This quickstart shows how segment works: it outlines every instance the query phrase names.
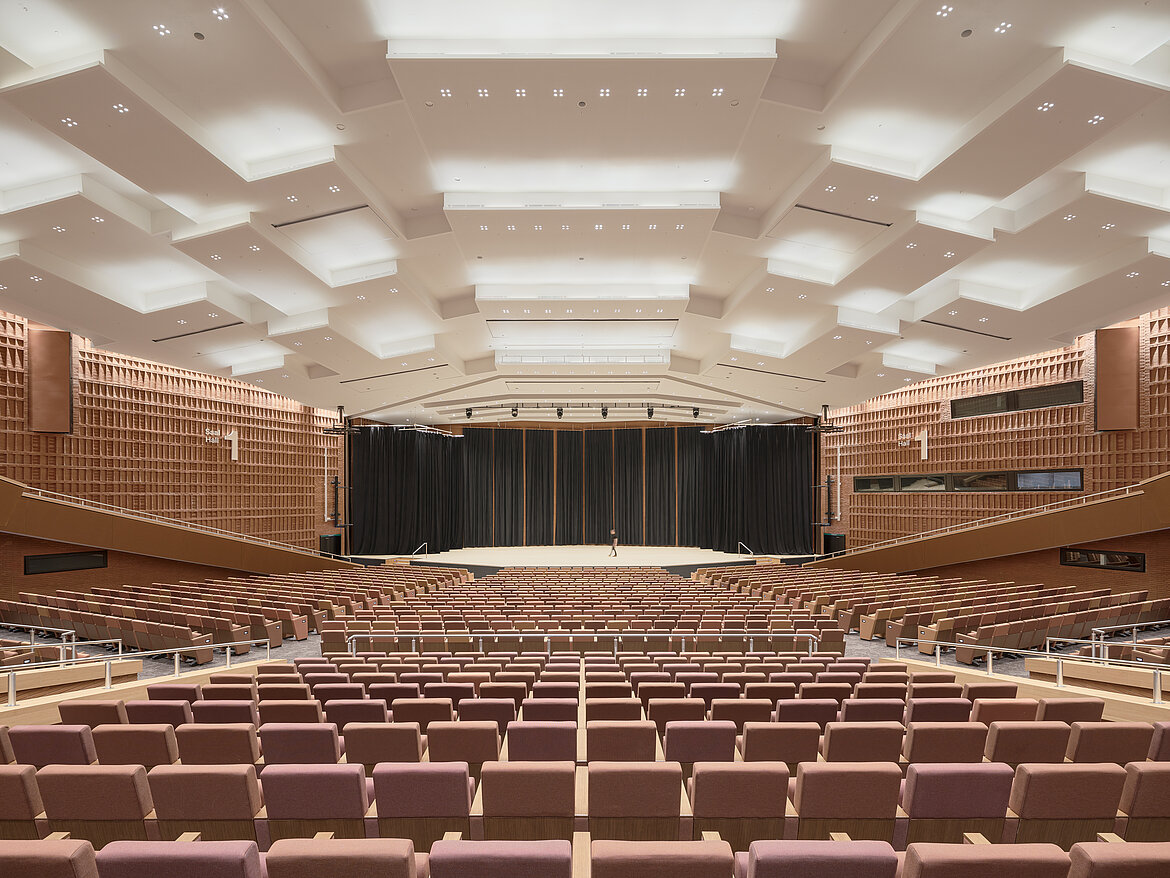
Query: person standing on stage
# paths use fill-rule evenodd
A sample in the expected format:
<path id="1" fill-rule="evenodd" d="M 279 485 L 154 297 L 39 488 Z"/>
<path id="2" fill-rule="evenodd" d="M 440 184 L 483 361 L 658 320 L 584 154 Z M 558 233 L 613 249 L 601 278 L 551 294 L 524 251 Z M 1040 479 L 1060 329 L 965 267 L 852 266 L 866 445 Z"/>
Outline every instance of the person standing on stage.
<path id="1" fill-rule="evenodd" d="M 616 530 L 611 529 L 611 557 L 617 557 L 618 538 L 616 534 Z"/>

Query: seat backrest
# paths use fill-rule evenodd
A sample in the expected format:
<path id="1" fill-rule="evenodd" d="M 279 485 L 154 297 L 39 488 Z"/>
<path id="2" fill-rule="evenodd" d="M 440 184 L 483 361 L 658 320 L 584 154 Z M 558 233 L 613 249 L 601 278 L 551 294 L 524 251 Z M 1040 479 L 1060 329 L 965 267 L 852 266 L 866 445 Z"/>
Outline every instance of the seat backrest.
<path id="1" fill-rule="evenodd" d="M 260 723 L 260 717 L 257 705 L 253 701 L 235 700 L 219 700 L 209 701 L 200 700 L 192 702 L 193 719 L 195 723 L 250 723 L 258 727 Z"/>
<path id="2" fill-rule="evenodd" d="M 586 725 L 586 757 L 589 762 L 600 761 L 650 762 L 656 758 L 657 728 L 652 720 L 640 721 L 589 721 Z"/>
<path id="3" fill-rule="evenodd" d="M 1010 796 L 1009 807 L 1022 819 L 1101 819 L 1115 817 L 1126 778 L 1126 770 L 1115 764 L 1055 764 L 1034 763 L 1018 765 Z"/>
<path id="4" fill-rule="evenodd" d="M 103 764 L 138 764 L 147 768 L 176 762 L 179 757 L 176 735 L 173 726 L 158 724 L 117 724 L 113 725 L 100 725 L 91 730 L 99 762 Z"/>
<path id="5" fill-rule="evenodd" d="M 149 771 L 147 777 L 157 817 L 161 820 L 252 820 L 261 808 L 262 801 L 254 765 L 228 764 L 224 765 L 159 765 Z"/>
<path id="6" fill-rule="evenodd" d="M 15 762 L 40 767 L 55 764 L 65 764 L 84 765 L 93 763 L 97 757 L 90 727 L 86 725 L 62 725 L 47 726 L 14 726 L 9 729 L 9 737 Z"/>
<path id="7" fill-rule="evenodd" d="M 1170 818 L 1170 762 L 1132 762 L 1125 766 L 1126 778 L 1119 806 L 1120 810 L 1133 818 Z"/>
<path id="8" fill-rule="evenodd" d="M 971 720 L 972 702 L 965 698 L 936 698 L 916 699 L 910 698 L 907 702 L 907 722 L 965 722 Z"/>
<path id="9" fill-rule="evenodd" d="M 1000 818 L 1005 817 L 1015 774 L 1011 766 L 1001 763 L 968 764 L 964 763 L 928 763 L 908 765 L 902 807 L 911 818 L 936 818 L 949 819 L 972 818 Z"/>
<path id="10" fill-rule="evenodd" d="M 261 878 L 263 873 L 260 854 L 255 841 L 207 841 L 191 842 L 169 841 L 116 841 L 108 844 L 96 854 L 96 858 L 101 878 L 151 878 L 155 876 L 183 875 L 187 878 Z"/>
<path id="11" fill-rule="evenodd" d="M 62 723 L 69 725 L 86 725 L 92 728 L 98 725 L 128 723 L 124 700 L 71 700 L 58 703 L 58 712 Z"/>
<path id="12" fill-rule="evenodd" d="M 578 703 L 576 699 L 562 698 L 530 698 L 523 700 L 521 708 L 521 717 L 527 721 L 556 722 L 566 721 L 575 723 L 578 717 Z"/>
<path id="13" fill-rule="evenodd" d="M 816 722 L 783 722 L 759 723 L 749 722 L 744 725 L 743 746 L 743 760 L 748 761 L 778 761 L 791 764 L 817 760 L 821 729 Z"/>
<path id="14" fill-rule="evenodd" d="M 145 768 L 140 765 L 50 765 L 38 770 L 37 780 L 47 817 L 51 820 L 140 820 L 146 817 L 153 807 Z"/>
<path id="15" fill-rule="evenodd" d="M 1148 760 L 1165 761 L 1170 761 L 1170 721 L 1159 721 L 1153 723 L 1153 734 L 1150 749 L 1147 755 Z M 0 749 L 2 749 L 2 742 L 3 734 L 0 730 Z M 0 753 L 0 761 L 2 761 L 2 753 Z"/>
<path id="16" fill-rule="evenodd" d="M 1067 759 L 1079 763 L 1112 762 L 1123 766 L 1129 762 L 1144 761 L 1149 751 L 1153 733 L 1152 724 L 1145 722 L 1086 722 L 1076 721 L 1071 724 L 1071 732 L 1066 752 Z"/>
<path id="17" fill-rule="evenodd" d="M 794 804 L 799 815 L 804 818 L 894 818 L 902 776 L 898 765 L 889 763 L 842 762 L 822 763 L 800 763 L 798 768 Z"/>
<path id="18" fill-rule="evenodd" d="M 274 842 L 265 857 L 265 862 L 268 878 L 320 878 L 325 875 L 351 876 L 376 875 L 380 878 L 416 878 L 417 872 L 414 844 L 410 839 L 282 839 Z"/>
<path id="19" fill-rule="evenodd" d="M 737 727 L 731 720 L 709 720 L 704 722 L 686 721 L 667 722 L 663 747 L 666 760 L 683 763 L 694 762 L 729 762 L 735 759 Z"/>
<path id="20" fill-rule="evenodd" d="M 1042 698 L 1039 702 L 1038 719 L 1048 721 L 1059 721 L 1071 724 L 1080 721 L 1087 722 L 1098 721 L 1102 719 L 1105 703 L 1104 699 L 1096 698 Z"/>
<path id="21" fill-rule="evenodd" d="M 432 721 L 427 728 L 427 749 L 431 762 L 449 761 L 475 763 L 496 760 L 499 755 L 500 741 L 497 723 L 490 721 Z"/>
<path id="22" fill-rule="evenodd" d="M 908 846 L 900 878 L 1019 878 L 1067 878 L 1070 863 L 1068 854 L 1053 844 L 974 845 L 937 843 L 913 843 Z"/>
<path id="23" fill-rule="evenodd" d="M 910 722 L 907 727 L 903 753 L 909 763 L 979 763 L 983 759 L 988 731 L 985 724 L 966 722 Z"/>
<path id="24" fill-rule="evenodd" d="M 507 725 L 506 740 L 509 761 L 575 761 L 577 757 L 577 727 L 575 722 L 515 721 Z"/>
<path id="25" fill-rule="evenodd" d="M 574 815 L 575 763 L 571 761 L 559 762 L 542 762 L 538 764 L 519 762 L 493 762 L 484 764 L 481 781 L 484 815 L 516 817 L 527 816 L 553 816 L 570 817 Z"/>
<path id="26" fill-rule="evenodd" d="M 173 700 L 132 700 L 126 702 L 126 711 L 129 722 L 137 724 L 169 724 L 177 728 L 182 725 L 193 721 L 193 714 L 190 701 L 183 699 Z"/>
<path id="27" fill-rule="evenodd" d="M 363 818 L 369 806 L 364 768 L 360 765 L 338 764 L 278 764 L 265 766 L 263 773 L 263 793 L 269 819 L 288 819 Z"/>
<path id="28" fill-rule="evenodd" d="M 682 777 L 681 764 L 672 762 L 621 762 L 604 761 L 588 763 L 588 804 L 590 817 L 678 817 L 681 811 Z"/>
<path id="29" fill-rule="evenodd" d="M 266 765 L 281 764 L 333 764 L 339 761 L 341 754 L 340 741 L 336 725 L 332 723 L 264 723 L 259 730 L 260 742 Z"/>
<path id="30" fill-rule="evenodd" d="M 743 878 L 895 878 L 899 861 L 890 843 L 882 841 L 765 840 L 752 842 L 749 848 L 747 870 Z"/>
<path id="31" fill-rule="evenodd" d="M 1028 698 L 978 698 L 973 701 L 971 720 L 989 724 L 996 721 L 1028 721 L 1037 719 L 1039 703 L 1036 699 Z"/>
<path id="32" fill-rule="evenodd" d="M 94 849 L 88 840 L 10 840 L 0 842 L 0 874 L 19 878 L 99 878 Z"/>
<path id="33" fill-rule="evenodd" d="M 1044 721 L 995 721 L 990 724 L 984 753 L 990 762 L 1004 762 L 1014 765 L 1025 763 L 1063 763 L 1070 731 L 1065 723 Z"/>
<path id="34" fill-rule="evenodd" d="M 319 723 L 324 721 L 324 715 L 323 708 L 320 702 L 315 700 L 284 700 L 274 699 L 260 702 L 258 708 L 261 724 L 268 723 Z"/>
<path id="35" fill-rule="evenodd" d="M 788 792 L 789 770 L 784 762 L 696 762 L 689 785 L 693 813 L 697 817 L 738 817 L 749 818 L 784 817 Z"/>
<path id="36" fill-rule="evenodd" d="M 202 688 L 201 684 L 175 683 L 159 683 L 147 685 L 147 695 L 149 700 L 184 700 L 194 703 L 202 699 Z"/>
<path id="37" fill-rule="evenodd" d="M 256 727 L 250 723 L 208 723 L 184 725 L 175 731 L 181 761 L 185 764 L 254 764 L 260 759 L 259 742 Z"/>
<path id="38" fill-rule="evenodd" d="M 465 817 L 469 816 L 472 797 L 468 763 L 453 762 L 429 763 L 386 763 L 376 765 L 373 772 L 374 785 L 379 817 Z"/>
<path id="39" fill-rule="evenodd" d="M 44 810 L 36 776 L 36 770 L 32 765 L 6 764 L 0 766 L 0 821 L 32 821 Z"/>
<path id="40" fill-rule="evenodd" d="M 0 725 L 0 764 L 10 764 L 16 762 L 9 735 L 9 730 L 8 726 Z"/>
<path id="41" fill-rule="evenodd" d="M 381 762 L 419 762 L 423 753 L 421 733 L 417 723 L 364 722 L 349 722 L 343 732 L 347 761 L 354 764 L 374 765 Z"/>
<path id="42" fill-rule="evenodd" d="M 572 878 L 572 847 L 568 841 L 560 840 L 518 841 L 441 840 L 432 844 L 428 861 L 431 878 L 515 878 L 519 876 L 539 876 L 543 878 Z"/>
<path id="43" fill-rule="evenodd" d="M 864 762 L 873 761 L 896 762 L 901 752 L 905 728 L 898 722 L 829 722 L 826 727 L 821 750 L 828 762 Z"/>
<path id="44" fill-rule="evenodd" d="M 1152 878 L 1164 878 L 1170 871 L 1170 842 L 1136 843 L 1124 843 L 1082 842 L 1074 845 L 1070 851 L 1071 866 L 1068 873 L 1068 878 Z"/>
<path id="45" fill-rule="evenodd" d="M 727 878 L 732 872 L 734 859 L 730 845 L 722 841 L 620 841 L 598 840 L 591 844 L 591 873 L 594 878 Z"/>

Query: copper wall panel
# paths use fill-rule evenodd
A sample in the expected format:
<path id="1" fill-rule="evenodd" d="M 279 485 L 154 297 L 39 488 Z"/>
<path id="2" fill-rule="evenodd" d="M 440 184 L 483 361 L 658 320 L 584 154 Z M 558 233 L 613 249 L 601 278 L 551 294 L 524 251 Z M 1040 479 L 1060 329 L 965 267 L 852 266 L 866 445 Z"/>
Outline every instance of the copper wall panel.
<path id="1" fill-rule="evenodd" d="M 1140 331 L 1138 326 L 1125 326 L 1096 330 L 1095 337 L 1096 429 L 1101 431 L 1122 430 L 1138 430 L 1140 421 L 1139 398 Z"/>
<path id="2" fill-rule="evenodd" d="M 73 425 L 72 388 L 72 337 L 70 332 L 43 328 L 29 328 L 27 338 L 27 426 L 30 431 L 41 433 L 71 433 Z"/>

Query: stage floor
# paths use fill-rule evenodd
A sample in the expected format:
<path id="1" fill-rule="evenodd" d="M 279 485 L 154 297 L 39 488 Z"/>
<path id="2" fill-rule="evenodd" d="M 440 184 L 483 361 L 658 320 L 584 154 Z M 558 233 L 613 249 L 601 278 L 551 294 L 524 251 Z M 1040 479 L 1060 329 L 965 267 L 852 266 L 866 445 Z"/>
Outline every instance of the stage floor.
<path id="1" fill-rule="evenodd" d="M 756 556 L 732 554 L 690 547 L 652 546 L 619 546 L 617 558 L 611 557 L 609 546 L 573 546 L 484 547 L 459 549 L 433 554 L 406 556 L 408 560 L 459 566 L 505 567 L 588 566 L 621 567 L 639 566 L 660 567 L 691 566 L 712 566 L 735 562 L 748 562 L 756 560 Z M 364 557 L 392 559 L 405 556 L 362 556 Z M 771 558 L 781 558 L 786 556 L 767 556 Z"/>

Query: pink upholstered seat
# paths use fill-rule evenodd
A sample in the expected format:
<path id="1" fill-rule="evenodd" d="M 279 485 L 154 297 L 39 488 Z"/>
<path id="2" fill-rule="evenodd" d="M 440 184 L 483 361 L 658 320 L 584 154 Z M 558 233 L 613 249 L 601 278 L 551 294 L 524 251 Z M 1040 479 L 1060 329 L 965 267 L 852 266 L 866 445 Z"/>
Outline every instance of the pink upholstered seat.
<path id="1" fill-rule="evenodd" d="M 327 875 L 336 878 L 361 878 L 375 875 L 379 878 L 416 878 L 420 873 L 420 863 L 425 870 L 426 856 L 416 854 L 414 844 L 408 839 L 335 839 L 282 839 L 274 843 L 265 857 L 265 864 L 268 878 L 322 878 Z"/>
<path id="2" fill-rule="evenodd" d="M 181 876 L 185 878 L 261 878 L 264 874 L 260 854 L 256 844 L 249 841 L 201 841 L 197 842 L 159 841 L 115 841 L 96 854 L 98 868 L 101 878 L 159 878 L 163 876 Z"/>
<path id="3" fill-rule="evenodd" d="M 888 843 L 880 841 L 765 840 L 753 842 L 748 852 L 737 853 L 735 878 L 895 878 L 899 859 Z"/>
<path id="4" fill-rule="evenodd" d="M 979 845 L 929 843 L 917 843 L 909 846 L 899 878 L 1067 878 L 1069 867 L 1069 855 L 1053 844 Z"/>
<path id="5" fill-rule="evenodd" d="M 566 761 L 575 762 L 577 757 L 577 725 L 573 722 L 560 722 L 517 721 L 508 724 L 506 741 L 509 761 Z"/>
<path id="6" fill-rule="evenodd" d="M 14 726 L 9 729 L 9 738 L 16 763 L 41 767 L 53 764 L 87 765 L 95 762 L 97 757 L 90 727 L 86 725 L 67 725 L 31 726 Z"/>
<path id="7" fill-rule="evenodd" d="M 94 850 L 91 844 L 84 840 L 0 840 L 0 874 L 10 878 L 99 878 Z"/>
<path id="8" fill-rule="evenodd" d="M 591 878 L 729 878 L 733 868 L 733 855 L 729 845 L 722 841 L 622 841 L 594 840 L 591 845 Z"/>
<path id="9" fill-rule="evenodd" d="M 519 878 L 525 876 L 544 878 L 572 878 L 572 847 L 566 840 L 514 841 L 437 841 L 431 848 L 428 862 L 431 878 Z"/>

